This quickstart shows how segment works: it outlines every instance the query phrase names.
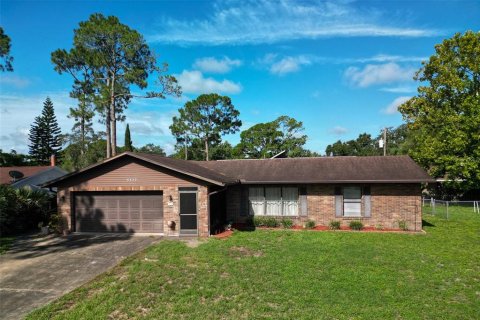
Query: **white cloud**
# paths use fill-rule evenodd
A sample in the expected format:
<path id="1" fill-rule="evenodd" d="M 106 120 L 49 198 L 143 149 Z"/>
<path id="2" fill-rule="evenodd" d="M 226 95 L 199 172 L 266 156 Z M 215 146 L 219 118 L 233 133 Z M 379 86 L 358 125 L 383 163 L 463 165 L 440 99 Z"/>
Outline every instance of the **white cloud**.
<path id="1" fill-rule="evenodd" d="M 155 32 L 147 37 L 148 41 L 165 43 L 184 44 L 219 45 L 224 44 L 249 44 L 272 43 L 300 39 L 314 39 L 328 37 L 424 37 L 438 35 L 439 31 L 410 27 L 399 27 L 381 12 L 375 8 L 362 10 L 357 8 L 348 1 L 340 2 L 303 2 L 291 0 L 270 1 L 266 0 L 248 0 L 239 2 L 218 0 L 213 4 L 212 13 L 204 19 L 190 20 L 179 20 L 172 18 L 164 18 Z"/>
<path id="2" fill-rule="evenodd" d="M 125 128 L 127 123 L 130 125 L 131 137 L 134 146 L 139 147 L 151 143 L 158 145 L 164 149 L 167 154 L 170 154 L 174 152 L 175 140 L 170 131 L 169 127 L 172 123 L 172 117 L 178 113 L 172 110 L 152 111 L 142 111 L 142 108 L 132 107 L 125 110 L 126 121 L 118 124 L 118 135 L 117 140 L 123 146 Z"/>
<path id="3" fill-rule="evenodd" d="M 404 103 L 405 102 L 412 98 L 413 97 L 407 96 L 400 96 L 394 100 L 387 106 L 383 109 L 381 111 L 386 114 L 394 114 L 398 112 L 398 107 Z"/>
<path id="4" fill-rule="evenodd" d="M 73 120 L 67 117 L 70 107 L 76 105 L 76 101 L 70 98 L 68 92 L 46 92 L 30 96 L 21 96 L 0 94 L 0 148 L 5 151 L 15 150 L 22 153 L 28 153 L 28 132 L 36 116 L 40 115 L 45 98 L 49 96 L 53 102 L 58 123 L 63 133 L 69 133 L 73 124 Z M 134 99 L 127 110 L 125 110 L 126 122 L 117 122 L 117 145 L 123 145 L 125 128 L 126 124 L 130 124 L 133 142 L 135 146 L 142 146 L 148 143 L 153 143 L 161 146 L 168 154 L 174 151 L 174 139 L 170 132 L 169 126 L 171 125 L 172 118 L 178 108 L 183 104 L 184 100 L 170 97 L 165 100 L 159 99 Z M 93 126 L 96 131 L 105 130 L 105 126 L 94 119 Z"/>
<path id="5" fill-rule="evenodd" d="M 17 88 L 24 88 L 28 86 L 31 82 L 29 79 L 15 75 L 2 73 L 1 75 L 0 73 L 0 85 L 5 86 L 11 86 Z"/>
<path id="6" fill-rule="evenodd" d="M 288 56 L 278 61 L 273 63 L 270 68 L 270 71 L 272 74 L 281 75 L 294 72 L 299 71 L 302 65 L 308 65 L 312 63 L 308 58 L 304 56 L 300 56 L 294 57 Z"/>
<path id="7" fill-rule="evenodd" d="M 417 88 L 413 86 L 398 86 L 396 87 L 385 87 L 380 89 L 380 91 L 394 93 L 415 93 L 417 90 Z"/>
<path id="8" fill-rule="evenodd" d="M 348 129 L 340 126 L 336 126 L 329 130 L 330 133 L 337 135 L 342 135 L 348 132 Z"/>
<path id="9" fill-rule="evenodd" d="M 311 55 L 285 56 L 280 56 L 277 54 L 269 53 L 256 60 L 255 64 L 258 65 L 262 68 L 267 68 L 270 73 L 277 75 L 282 75 L 299 71 L 302 66 L 309 65 L 315 62 L 318 62 L 321 58 Z"/>
<path id="10" fill-rule="evenodd" d="M 196 70 L 192 71 L 185 70 L 180 74 L 174 75 L 178 81 L 182 88 L 183 92 L 188 93 L 194 93 L 198 94 L 203 93 L 225 93 L 234 94 L 242 92 L 242 87 L 240 83 L 236 83 L 229 80 L 223 79 L 222 81 L 218 81 L 214 79 L 209 77 L 205 78 L 201 72 Z"/>
<path id="11" fill-rule="evenodd" d="M 196 60 L 193 65 L 194 68 L 198 69 L 203 72 L 218 73 L 225 73 L 230 72 L 232 68 L 242 66 L 242 61 L 238 59 L 231 59 L 228 57 L 224 57 L 221 59 L 217 59 L 213 57 L 206 57 L 202 58 Z"/>
<path id="12" fill-rule="evenodd" d="M 420 62 L 424 61 L 428 59 L 428 57 L 410 56 L 393 55 L 383 54 L 379 54 L 371 57 L 354 59 L 352 61 L 364 63 L 373 62 Z"/>
<path id="13" fill-rule="evenodd" d="M 411 80 L 414 74 L 416 69 L 412 68 L 404 68 L 395 63 L 389 63 L 376 65 L 368 64 L 362 69 L 355 67 L 350 67 L 345 71 L 344 76 L 352 85 L 360 87 L 367 87 L 373 85 L 391 83 Z"/>
<path id="14" fill-rule="evenodd" d="M 31 96 L 19 96 L 4 94 L 0 95 L 0 148 L 4 150 L 9 150 L 14 149 L 19 152 L 25 153 L 28 152 L 28 131 L 36 116 L 40 115 L 43 108 L 43 103 L 48 95 L 53 103 L 58 123 L 63 133 L 69 132 L 73 123 L 72 119 L 66 118 L 69 112 L 69 108 L 75 104 L 74 100 L 70 98 L 68 92 L 46 92 Z"/>

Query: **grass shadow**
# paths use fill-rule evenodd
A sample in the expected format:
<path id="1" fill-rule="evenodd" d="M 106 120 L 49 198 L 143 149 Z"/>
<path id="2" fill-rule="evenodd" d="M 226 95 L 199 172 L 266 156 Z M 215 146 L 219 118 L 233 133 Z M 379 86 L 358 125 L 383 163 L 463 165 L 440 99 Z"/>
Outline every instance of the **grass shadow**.
<path id="1" fill-rule="evenodd" d="M 422 227 L 426 227 L 424 226 L 431 227 L 435 227 L 435 225 L 427 221 L 422 219 Z"/>

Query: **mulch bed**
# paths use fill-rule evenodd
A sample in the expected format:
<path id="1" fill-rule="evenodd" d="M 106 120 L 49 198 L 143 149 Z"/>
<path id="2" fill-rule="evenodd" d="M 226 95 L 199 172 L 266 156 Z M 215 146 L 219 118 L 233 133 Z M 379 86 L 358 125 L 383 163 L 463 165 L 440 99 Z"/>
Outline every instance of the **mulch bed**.
<path id="1" fill-rule="evenodd" d="M 214 238 L 222 239 L 230 237 L 233 233 L 233 231 L 231 230 L 226 230 L 222 232 L 217 234 L 213 235 Z"/>
<path id="2" fill-rule="evenodd" d="M 416 231 L 406 231 L 401 229 L 389 228 L 378 229 L 374 227 L 365 227 L 361 230 L 353 230 L 347 226 L 343 226 L 338 230 L 331 230 L 328 226 L 324 226 L 318 225 L 313 228 L 309 229 L 299 225 L 295 225 L 291 228 L 286 230 L 291 230 L 300 231 L 298 230 L 317 231 L 329 231 L 333 232 L 337 231 L 354 232 L 376 232 L 380 233 L 384 232 L 399 233 L 419 233 Z M 230 230 L 227 230 L 214 235 L 212 237 L 220 239 L 228 238 L 232 235 L 234 230 L 244 231 L 252 231 L 256 229 L 263 230 L 285 230 L 281 227 L 271 228 L 273 227 L 255 227 L 249 226 L 245 224 L 238 223 L 233 225 L 233 230 Z"/>

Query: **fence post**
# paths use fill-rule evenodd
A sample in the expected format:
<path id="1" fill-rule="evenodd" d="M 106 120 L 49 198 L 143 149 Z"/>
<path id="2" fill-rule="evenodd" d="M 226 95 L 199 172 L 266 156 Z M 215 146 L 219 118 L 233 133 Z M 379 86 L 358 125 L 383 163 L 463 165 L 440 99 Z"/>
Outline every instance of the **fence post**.
<path id="1" fill-rule="evenodd" d="M 449 201 L 447 201 L 446 204 L 446 211 L 447 221 L 449 218 Z"/>

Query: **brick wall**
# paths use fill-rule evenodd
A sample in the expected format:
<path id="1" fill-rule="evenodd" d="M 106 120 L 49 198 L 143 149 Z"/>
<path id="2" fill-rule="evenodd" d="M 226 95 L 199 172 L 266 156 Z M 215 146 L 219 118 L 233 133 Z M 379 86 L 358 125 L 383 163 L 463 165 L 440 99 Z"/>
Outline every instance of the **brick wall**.
<path id="1" fill-rule="evenodd" d="M 389 228 L 399 228 L 398 222 L 402 220 L 406 222 L 409 229 L 412 230 L 420 231 L 422 227 L 421 208 L 421 191 L 420 184 L 374 184 L 370 186 L 371 198 L 371 217 L 352 218 L 350 217 L 335 217 L 335 206 L 334 185 L 307 185 L 308 216 L 298 217 L 290 217 L 296 224 L 300 225 L 304 224 L 306 220 L 314 220 L 317 225 L 322 225 L 327 226 L 331 221 L 336 220 L 341 221 L 342 225 L 347 226 L 351 220 L 361 220 L 365 226 Z M 244 222 L 247 217 L 240 214 L 241 202 L 241 186 L 235 186 L 228 189 L 227 194 L 227 218 L 236 222 Z"/>
<path id="2" fill-rule="evenodd" d="M 163 191 L 164 221 L 164 235 L 169 236 L 178 236 L 180 224 L 179 218 L 179 198 L 178 185 L 155 185 L 153 186 L 107 186 L 97 187 L 76 186 L 64 188 L 58 188 L 57 198 L 58 204 L 58 211 L 62 216 L 65 223 L 64 229 L 69 231 L 73 230 L 72 221 L 73 198 L 71 193 L 78 191 Z M 200 238 L 209 236 L 208 188 L 197 184 L 198 190 L 198 230 Z M 175 229 L 171 230 L 168 226 L 168 221 L 175 221 Z M 169 205 L 171 195 L 173 205 Z"/>

